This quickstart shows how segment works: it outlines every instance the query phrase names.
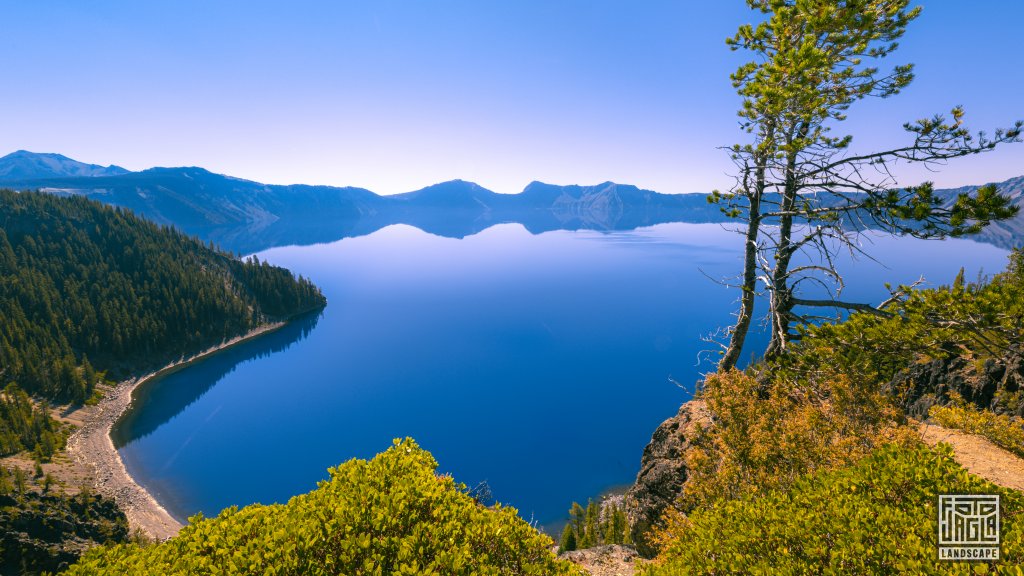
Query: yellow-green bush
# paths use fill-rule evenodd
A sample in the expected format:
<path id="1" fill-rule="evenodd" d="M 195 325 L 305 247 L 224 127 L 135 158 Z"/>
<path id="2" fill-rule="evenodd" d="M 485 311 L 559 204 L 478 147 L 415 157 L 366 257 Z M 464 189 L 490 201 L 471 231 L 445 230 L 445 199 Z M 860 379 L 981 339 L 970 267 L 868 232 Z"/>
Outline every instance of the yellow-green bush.
<path id="1" fill-rule="evenodd" d="M 779 490 L 722 502 L 710 508 L 693 511 L 689 516 L 671 515 L 669 524 L 661 535 L 663 550 L 657 561 L 646 569 L 647 576 L 690 574 L 968 574 L 976 570 L 993 569 L 998 573 L 1021 574 L 1019 566 L 1024 562 L 1024 493 L 998 487 L 969 473 L 956 463 L 948 446 L 934 448 L 887 445 L 851 467 L 810 475 L 798 481 L 788 490 Z M 1001 495 L 1002 531 L 1002 559 L 991 565 L 937 561 L 937 495 L 944 493 L 997 493 Z"/>
<path id="2" fill-rule="evenodd" d="M 703 507 L 721 498 L 730 499 L 775 488 L 784 488 L 809 472 L 852 464 L 882 444 L 894 441 L 907 441 L 911 433 L 900 425 L 904 417 L 873 384 L 862 379 L 822 370 L 812 376 L 796 376 L 782 372 L 760 379 L 746 373 L 735 371 L 708 375 L 700 394 L 714 420 L 714 425 L 699 432 L 685 456 L 689 476 L 684 487 L 683 508 Z"/>
<path id="3" fill-rule="evenodd" d="M 550 550 L 553 542 L 518 517 L 515 509 L 503 507 L 485 508 L 474 501 L 451 477 L 437 475 L 435 458 L 408 438 L 368 461 L 354 459 L 330 470 L 331 477 L 312 492 L 292 499 L 286 504 L 227 509 L 214 519 L 193 518 L 177 537 L 152 546 L 125 545 L 99 548 L 88 553 L 67 574 L 200 575 L 396 575 L 542 575 L 579 574 L 573 565 L 556 560 Z"/>
<path id="4" fill-rule="evenodd" d="M 1019 418 L 1003 415 L 999 415 L 987 410 L 980 410 L 958 398 L 953 398 L 953 402 L 946 406 L 933 406 L 929 411 L 929 416 L 942 426 L 958 429 L 968 433 L 981 435 L 998 445 L 1015 454 L 1024 457 L 1024 422 Z"/>

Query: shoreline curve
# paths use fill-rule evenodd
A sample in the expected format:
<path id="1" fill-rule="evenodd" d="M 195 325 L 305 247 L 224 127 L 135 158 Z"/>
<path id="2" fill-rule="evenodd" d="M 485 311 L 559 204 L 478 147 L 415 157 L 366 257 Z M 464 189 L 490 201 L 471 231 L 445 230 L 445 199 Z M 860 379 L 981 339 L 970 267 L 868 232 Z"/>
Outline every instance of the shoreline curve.
<path id="1" fill-rule="evenodd" d="M 181 368 L 223 350 L 284 327 L 287 322 L 276 322 L 262 325 L 244 334 L 225 341 L 189 357 L 171 363 L 151 373 L 119 382 L 101 400 L 67 441 L 67 454 L 91 471 L 92 483 L 99 493 L 114 499 L 127 517 L 131 531 L 139 530 L 155 540 L 161 541 L 174 537 L 183 526 L 143 487 L 129 474 L 111 438 L 111 430 L 134 405 L 134 391 L 150 380 Z"/>

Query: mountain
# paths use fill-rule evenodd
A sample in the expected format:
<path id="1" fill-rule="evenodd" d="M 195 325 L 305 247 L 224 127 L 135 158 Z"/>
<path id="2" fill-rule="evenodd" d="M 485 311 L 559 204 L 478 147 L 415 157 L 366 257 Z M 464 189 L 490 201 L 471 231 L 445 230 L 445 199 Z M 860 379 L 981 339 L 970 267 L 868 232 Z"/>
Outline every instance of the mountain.
<path id="1" fill-rule="evenodd" d="M 464 237 L 501 223 L 519 223 L 532 233 L 556 230 L 622 230 L 674 221 L 710 221 L 721 215 L 717 207 L 709 205 L 703 194 L 669 195 L 608 182 L 594 186 L 563 186 L 534 182 L 517 194 L 498 194 L 471 182 L 455 180 L 408 193 L 382 197 L 376 222 L 382 225 L 401 223 L 412 225 L 431 233 L 449 237 Z"/>
<path id="2" fill-rule="evenodd" d="M 348 218 L 360 216 L 359 203 L 380 198 L 367 190 L 318 186 L 270 186 L 255 182 L 212 173 L 198 166 L 177 168 L 156 168 L 118 175 L 85 177 L 54 177 L 23 179 L 0 178 L 3 185 L 19 189 L 40 189 L 64 195 L 84 195 L 112 205 L 128 208 L 160 224 L 173 224 L 185 230 L 195 230 L 212 227 L 265 225 L 280 218 L 295 215 L 296 211 L 332 218 Z"/>
<path id="3" fill-rule="evenodd" d="M 392 196 L 381 196 L 363 188 L 301 185 L 270 185 L 213 173 L 198 167 L 154 168 L 145 171 L 104 174 L 100 172 L 123 169 L 95 167 L 89 175 L 66 173 L 91 167 L 57 155 L 41 155 L 19 151 L 0 160 L 0 186 L 22 190 L 41 189 L 60 195 L 83 195 L 109 204 L 130 209 L 159 224 L 171 225 L 239 253 L 252 253 L 272 246 L 328 242 L 347 237 L 364 235 L 393 224 L 408 224 L 437 235 L 460 238 L 502 223 L 518 223 L 534 234 L 557 229 L 625 230 L 667 222 L 726 222 L 718 207 L 707 203 L 707 194 L 664 194 L 610 181 L 591 186 L 562 186 L 533 181 L 519 194 L 499 194 L 471 182 L 455 180 Z M 1024 237 L 1024 214 L 1012 220 L 994 224 L 972 239 L 1007 248 L 1018 245 Z M 1010 194 L 1018 205 L 1024 204 L 1024 176 L 998 184 L 1001 190 Z M 63 160 L 45 175 L 16 167 L 52 157 Z M 940 191 L 951 198 L 976 186 Z"/>
<path id="4" fill-rule="evenodd" d="M 418 207 L 471 210 L 488 210 L 501 201 L 501 195 L 480 186 L 474 183 L 461 180 L 454 180 L 448 182 L 440 183 L 412 192 L 388 196 L 388 201 L 400 205 L 406 204 Z"/>
<path id="5" fill-rule="evenodd" d="M 105 167 L 99 165 L 82 163 L 71 159 L 59 154 L 49 153 L 36 153 L 20 150 L 0 158 L 0 179 L 7 180 L 16 180 L 58 177 L 81 177 L 114 176 L 130 173 L 126 169 L 113 165 Z"/>
<path id="6" fill-rule="evenodd" d="M 1016 217 L 1004 221 L 992 223 L 971 239 L 988 243 L 1007 249 L 1019 247 L 1024 243 L 1024 176 L 1020 176 L 995 184 L 1000 192 L 1010 197 L 1012 204 L 1020 207 L 1021 211 Z M 941 197 L 951 200 L 961 193 L 972 193 L 981 186 L 966 186 L 958 188 L 937 191 Z"/>
<path id="7" fill-rule="evenodd" d="M 158 168 L 121 174 L 88 176 L 52 174 L 44 176 L 23 176 L 24 172 L 0 173 L 0 186 L 21 190 L 40 189 L 61 196 L 84 196 L 134 211 L 159 224 L 171 225 L 237 252 L 248 253 L 283 244 L 308 244 L 367 234 L 391 224 L 409 224 L 434 234 L 451 237 L 464 237 L 500 223 L 518 222 L 534 233 L 559 229 L 621 230 L 671 221 L 711 221 L 721 217 L 716 207 L 707 205 L 704 195 L 667 195 L 609 182 L 594 186 L 562 186 L 533 182 L 520 194 L 499 194 L 471 182 L 456 180 L 393 196 L 381 196 L 362 188 L 298 185 L 270 185 L 213 173 L 198 167 Z"/>
<path id="8" fill-rule="evenodd" d="M 535 206 L 544 206 L 562 223 L 579 222 L 582 227 L 603 229 L 608 222 L 624 223 L 628 222 L 643 226 L 660 220 L 665 210 L 676 211 L 675 220 L 684 219 L 688 222 L 717 221 L 721 216 L 718 208 L 707 203 L 705 194 L 686 194 L 666 195 L 628 185 L 606 182 L 593 186 L 581 186 L 577 185 L 561 186 L 534 181 L 529 184 L 519 196 L 521 202 Z"/>

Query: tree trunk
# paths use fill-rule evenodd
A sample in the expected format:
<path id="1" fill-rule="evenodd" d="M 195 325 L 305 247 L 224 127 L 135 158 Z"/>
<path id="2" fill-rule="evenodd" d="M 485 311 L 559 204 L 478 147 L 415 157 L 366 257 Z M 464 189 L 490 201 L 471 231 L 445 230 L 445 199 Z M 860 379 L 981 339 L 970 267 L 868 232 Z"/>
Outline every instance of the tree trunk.
<path id="1" fill-rule="evenodd" d="M 797 183 L 796 168 L 798 156 L 791 151 L 787 159 L 785 183 L 782 201 L 780 205 L 779 240 L 775 252 L 775 264 L 771 276 L 770 298 L 771 318 L 771 338 L 765 353 L 765 359 L 769 359 L 784 352 L 790 340 L 789 328 L 792 322 L 793 297 L 789 281 L 789 266 L 796 249 L 792 241 L 793 214 L 797 199 Z M 805 122 L 797 130 L 800 138 L 806 137 L 809 126 Z"/>
<path id="2" fill-rule="evenodd" d="M 759 205 L 760 199 L 751 197 L 751 216 L 745 236 L 744 270 L 741 288 L 742 292 L 740 306 L 736 323 L 731 330 L 731 336 L 729 345 L 718 367 L 719 371 L 725 371 L 735 368 L 742 350 L 754 312 L 757 275 L 757 240 L 760 227 L 760 217 L 753 217 L 755 205 Z"/>
<path id="3" fill-rule="evenodd" d="M 748 219 L 744 247 L 744 266 L 741 285 L 741 301 L 736 324 L 731 328 L 730 342 L 718 366 L 719 371 L 725 371 L 735 368 L 740 356 L 754 313 L 758 264 L 757 265 L 758 239 L 761 222 L 761 200 L 765 185 L 765 159 L 757 156 L 756 161 L 754 190 L 748 190 L 746 195 L 749 202 Z"/>

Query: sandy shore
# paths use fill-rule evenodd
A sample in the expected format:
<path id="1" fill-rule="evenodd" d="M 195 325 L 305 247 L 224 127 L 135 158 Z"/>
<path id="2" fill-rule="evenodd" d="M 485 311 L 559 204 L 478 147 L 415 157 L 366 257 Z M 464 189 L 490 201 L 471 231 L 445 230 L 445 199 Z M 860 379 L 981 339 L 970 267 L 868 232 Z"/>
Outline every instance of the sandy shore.
<path id="1" fill-rule="evenodd" d="M 134 391 L 145 382 L 168 371 L 173 370 L 234 345 L 280 328 L 285 323 L 281 322 L 262 326 L 244 335 L 234 338 L 191 357 L 172 363 L 153 373 L 121 382 L 111 389 L 96 407 L 84 407 L 77 416 L 82 424 L 68 440 L 67 451 L 72 459 L 90 469 L 94 486 L 101 494 L 115 499 L 127 516 L 132 530 L 138 529 L 155 539 L 162 540 L 172 537 L 182 528 L 182 524 L 173 518 L 152 496 L 128 474 L 123 462 L 113 444 L 110 434 L 113 426 L 131 407 Z"/>

